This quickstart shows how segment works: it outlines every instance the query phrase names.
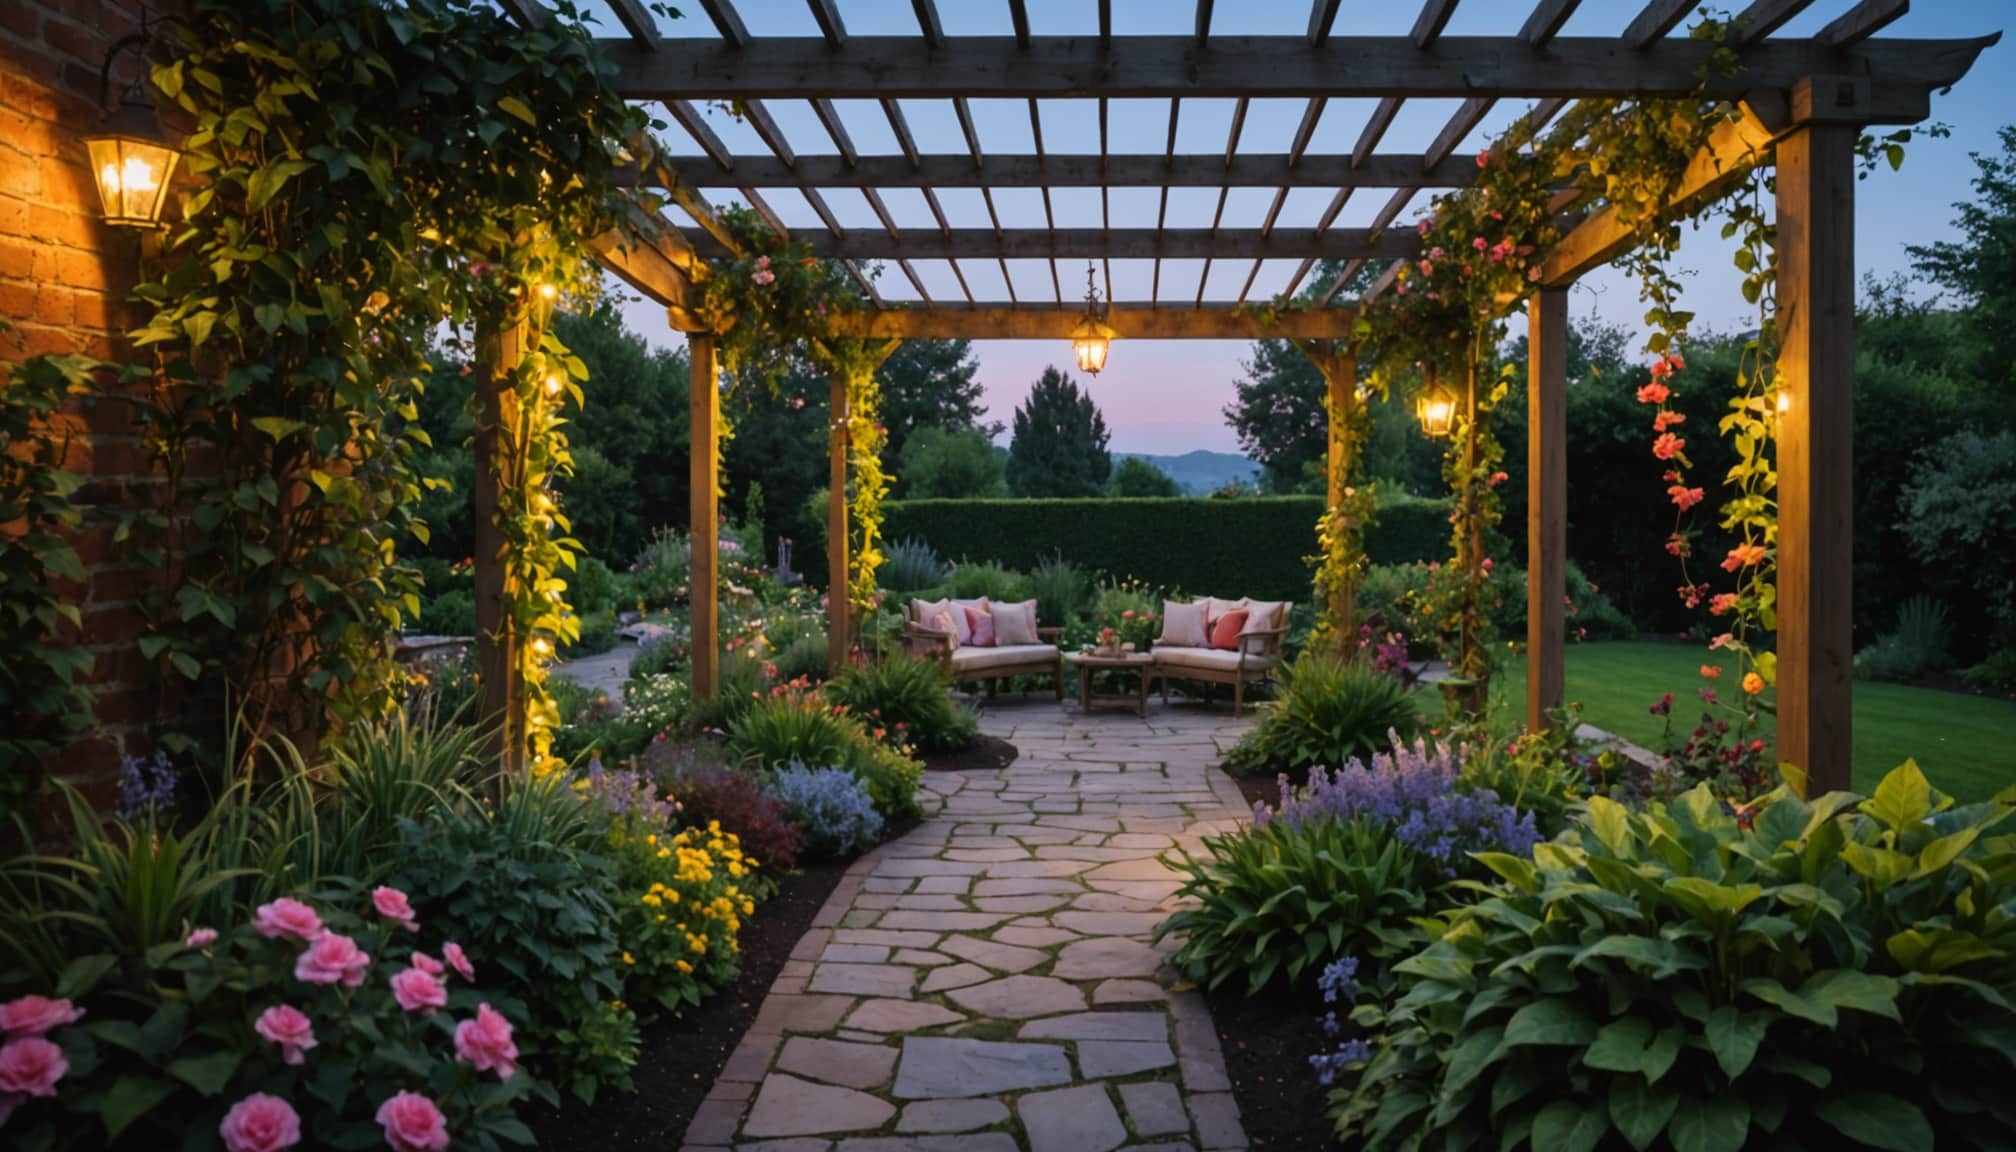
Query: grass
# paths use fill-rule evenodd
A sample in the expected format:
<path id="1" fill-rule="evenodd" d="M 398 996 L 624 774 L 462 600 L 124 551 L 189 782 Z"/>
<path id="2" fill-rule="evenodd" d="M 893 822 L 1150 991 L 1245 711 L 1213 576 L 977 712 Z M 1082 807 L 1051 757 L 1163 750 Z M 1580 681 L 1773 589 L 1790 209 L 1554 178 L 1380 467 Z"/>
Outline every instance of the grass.
<path id="1" fill-rule="evenodd" d="M 1866 796 L 1886 771 L 1914 758 L 1936 786 L 1965 802 L 1984 800 L 2016 782 L 2016 702 L 1885 683 L 1859 682 L 1854 686 L 1853 785 Z M 1694 691 L 1705 684 L 1698 671 L 1707 653 L 1702 645 L 1648 642 L 1607 642 L 1569 646 L 1567 653 L 1567 699 L 1583 704 L 1583 720 L 1656 752 L 1661 743 L 1662 719 L 1649 713 L 1648 706 L 1666 692 L 1675 694 L 1675 733 L 1682 734 L 1696 722 Z M 1523 713 L 1525 674 L 1523 661 L 1509 661 L 1492 683 L 1493 720 L 1513 724 Z M 1422 712 L 1440 716 L 1440 695 L 1431 690 L 1416 694 Z M 1727 674 L 1716 686 L 1725 698 L 1741 691 Z M 1766 716 L 1764 737 L 1771 739 L 1772 718 Z"/>

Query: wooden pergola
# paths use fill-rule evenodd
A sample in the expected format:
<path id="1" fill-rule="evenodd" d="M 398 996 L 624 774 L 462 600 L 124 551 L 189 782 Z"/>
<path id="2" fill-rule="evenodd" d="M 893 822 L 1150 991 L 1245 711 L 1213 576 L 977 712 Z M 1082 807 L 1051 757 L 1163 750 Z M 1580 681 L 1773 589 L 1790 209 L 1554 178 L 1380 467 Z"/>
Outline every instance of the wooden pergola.
<path id="1" fill-rule="evenodd" d="M 819 37 L 753 36 L 730 0 L 698 0 L 719 39 L 665 38 L 642 0 L 608 0 L 628 36 L 604 41 L 627 98 L 664 105 L 702 154 L 655 160 L 638 181 L 664 193 L 686 218 L 641 220 L 604 246 L 604 260 L 630 285 L 664 306 L 691 344 L 692 664 L 695 694 L 717 691 L 719 387 L 715 339 L 691 307 L 710 258 L 736 249 L 701 190 L 732 189 L 782 232 L 764 190 L 795 189 L 824 225 L 793 237 L 851 270 L 873 307 L 843 318 L 834 336 L 1065 340 L 1082 314 L 1056 262 L 1101 261 L 1112 302 L 1112 259 L 1151 260 L 1150 298 L 1112 303 L 1106 323 L 1124 340 L 1291 338 L 1314 356 L 1337 402 L 1359 403 L 1350 343 L 1359 301 L 1339 299 L 1339 288 L 1368 263 L 1389 266 L 1370 294 L 1383 290 L 1420 238 L 1393 225 L 1418 192 L 1466 185 L 1477 170 L 1464 145 L 1500 101 L 1520 101 L 1536 126 L 1584 98 L 1728 98 L 1743 117 L 1718 131 L 1688 169 L 1681 200 L 1711 198 L 1756 163 L 1776 164 L 1780 322 L 1778 738 L 1780 758 L 1809 770 L 1818 788 L 1846 787 L 1850 762 L 1851 421 L 1854 299 L 1853 216 L 1857 137 L 1866 126 L 1915 124 L 1997 36 L 1957 41 L 1873 38 L 1909 8 L 1908 0 L 1859 0 L 1807 39 L 1774 35 L 1814 0 L 1755 0 L 1741 13 L 1733 74 L 1706 69 L 1713 45 L 1673 34 L 1699 0 L 1649 0 L 1618 37 L 1561 37 L 1580 0 L 1538 0 L 1514 36 L 1443 36 L 1459 0 L 1426 0 L 1407 36 L 1332 36 L 1341 0 L 1313 0 L 1305 35 L 1232 35 L 1239 8 L 1197 0 L 1191 35 L 1116 36 L 1110 0 L 1097 0 L 1097 35 L 1037 36 L 1023 0 L 1006 0 L 1013 36 L 948 36 L 933 0 L 914 0 L 914 35 L 852 36 L 833 0 L 807 0 Z M 1567 203 L 1563 233 L 1525 307 L 1530 322 L 1527 723 L 1540 726 L 1564 698 L 1566 289 L 1634 243 L 1633 231 L 1607 206 Z M 1315 308 L 1265 321 L 1244 308 L 1265 260 L 1299 261 L 1281 294 L 1295 296 L 1321 260 L 1343 262 Z M 1110 100 L 1167 99 L 1170 131 L 1160 155 L 1110 149 Z M 1096 101 L 1099 149 L 1096 155 L 1045 152 L 1041 106 L 1060 99 Z M 1238 150 L 1252 100 L 1299 99 L 1304 109 L 1286 153 L 1258 156 Z M 971 102 L 978 99 L 1026 101 L 1034 149 L 1023 155 L 985 152 Z M 833 381 L 830 571 L 847 572 L 845 388 Z M 1186 100 L 1234 101 L 1223 152 L 1179 153 L 1176 131 Z M 950 154 L 920 151 L 900 100 L 949 102 L 966 147 Z M 1424 146 L 1394 151 L 1387 136 L 1405 101 L 1456 97 L 1462 104 Z M 1348 155 L 1311 149 L 1329 100 L 1377 99 Z M 901 152 L 862 155 L 835 101 L 876 101 Z M 800 156 L 765 101 L 809 101 L 834 154 Z M 696 101 L 735 101 L 766 149 L 736 154 L 709 128 Z M 1219 190 L 1211 228 L 1169 226 L 1169 192 L 1183 187 Z M 1008 188 L 1040 190 L 1046 227 L 1004 227 L 992 192 Z M 1098 189 L 1101 226 L 1057 228 L 1053 189 Z M 1259 227 L 1221 227 L 1232 188 L 1272 188 L 1272 203 Z M 953 227 L 937 193 L 949 186 L 979 189 L 992 226 Z M 1163 260 L 1205 261 L 1194 301 L 1160 299 Z M 1157 218 L 1115 223 L 1110 198 L 1116 187 L 1159 190 Z M 1312 227 L 1275 226 L 1293 189 L 1333 194 Z M 936 226 L 900 227 L 880 191 L 917 188 Z M 1008 260 L 1048 261 L 1050 299 L 1019 299 Z M 845 229 L 827 199 L 837 190 L 859 190 L 881 227 Z M 977 298 L 960 263 L 998 263 L 1009 288 L 1005 302 Z M 887 302 L 864 269 L 878 260 L 901 270 L 920 302 Z M 1212 262 L 1251 266 L 1235 299 L 1206 299 Z M 1361 190 L 1387 197 L 1366 228 L 1334 227 L 1349 198 Z M 933 299 L 916 267 L 923 261 L 948 261 L 962 299 Z M 834 653 L 849 643 L 846 597 L 831 596 Z M 478 582 L 479 612 L 496 621 L 502 588 Z M 528 27 L 546 18 L 536 0 L 506 0 Z M 491 641 L 484 668 L 509 666 Z"/>

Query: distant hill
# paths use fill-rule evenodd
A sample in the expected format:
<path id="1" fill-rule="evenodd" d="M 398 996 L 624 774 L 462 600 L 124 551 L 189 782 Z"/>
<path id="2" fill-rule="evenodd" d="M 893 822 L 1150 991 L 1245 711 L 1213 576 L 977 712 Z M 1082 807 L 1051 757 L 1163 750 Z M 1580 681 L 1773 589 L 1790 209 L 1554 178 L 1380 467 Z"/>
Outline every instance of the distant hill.
<path id="1" fill-rule="evenodd" d="M 1115 465 L 1126 456 L 1134 456 L 1152 463 L 1170 477 L 1186 494 L 1205 495 L 1235 481 L 1247 484 L 1255 483 L 1261 471 L 1258 465 L 1244 457 L 1236 454 L 1203 450 L 1195 450 L 1181 455 L 1159 455 L 1130 453 L 1116 454 Z"/>

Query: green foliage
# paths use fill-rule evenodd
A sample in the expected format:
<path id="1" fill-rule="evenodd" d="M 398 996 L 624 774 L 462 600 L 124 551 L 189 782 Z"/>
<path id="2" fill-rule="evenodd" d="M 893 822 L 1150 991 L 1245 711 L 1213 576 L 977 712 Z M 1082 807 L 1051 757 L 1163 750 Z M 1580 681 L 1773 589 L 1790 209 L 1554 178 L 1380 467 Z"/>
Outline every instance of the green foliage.
<path id="1" fill-rule="evenodd" d="M 1077 616 L 1088 602 L 1090 590 L 1086 574 L 1075 564 L 1054 553 L 1038 560 L 1030 574 L 1031 590 L 1037 602 L 1039 626 L 1061 627 Z"/>
<path id="2" fill-rule="evenodd" d="M 1984 661 L 1966 670 L 1966 681 L 1976 688 L 2005 694 L 2016 693 L 2016 649 L 2005 648 L 1993 652 Z"/>
<path id="3" fill-rule="evenodd" d="M 1112 471 L 1107 425 L 1089 392 L 1081 391 L 1073 378 L 1048 366 L 1023 403 L 1016 408 L 1006 470 L 1009 490 L 1022 497 L 1086 497 L 1102 492 Z"/>
<path id="4" fill-rule="evenodd" d="M 476 615 L 474 591 L 467 588 L 453 588 L 423 600 L 420 612 L 415 621 L 415 631 L 424 635 L 462 637 L 473 637 L 476 632 Z"/>
<path id="5" fill-rule="evenodd" d="M 1461 777 L 1471 791 L 1487 790 L 1522 813 L 1532 813 L 1542 837 L 1552 837 L 1569 827 L 1582 810 L 1583 802 L 1592 790 L 1586 763 L 1612 764 L 1589 755 L 1575 734 L 1581 722 L 1579 704 L 1554 712 L 1550 728 L 1524 730 L 1508 740 L 1484 739 L 1476 749 L 1466 749 L 1461 760 Z"/>
<path id="6" fill-rule="evenodd" d="M 893 592 L 904 593 L 918 592 L 940 585 L 948 575 L 948 567 L 928 543 L 913 537 L 907 537 L 889 546 L 884 566 L 877 572 L 880 585 Z"/>
<path id="7" fill-rule="evenodd" d="M 1989 435 L 1964 429 L 1920 454 L 1901 499 L 1906 516 L 1902 526 L 1929 586 L 1953 599 L 1981 603 L 2002 642 L 2016 641 L 2016 561 L 2006 543 L 2016 537 L 2016 431 L 2005 430 Z"/>
<path id="8" fill-rule="evenodd" d="M 1876 643 L 1856 653 L 1854 670 L 1857 678 L 1909 681 L 1948 667 L 1953 633 L 1949 615 L 1944 605 L 1928 596 L 1918 595 L 1906 601 L 1899 609 L 1895 628 L 1879 636 Z"/>
<path id="9" fill-rule="evenodd" d="M 1420 721 L 1409 691 L 1393 676 L 1374 670 L 1368 661 L 1344 658 L 1314 646 L 1283 668 L 1280 698 L 1260 705 L 1258 720 L 1228 754 L 1227 766 L 1240 774 L 1302 773 L 1312 764 L 1337 766 L 1352 758 L 1363 758 L 1390 746 L 1392 734 L 1411 739 Z"/>
<path id="10" fill-rule="evenodd" d="M 908 468 L 911 437 L 929 430 L 976 431 L 987 444 L 999 426 L 980 423 L 986 409 L 984 389 L 977 380 L 978 360 L 973 356 L 971 342 L 963 339 L 902 341 L 882 362 L 874 375 L 881 393 L 881 419 L 887 430 L 887 454 Z M 906 473 L 901 482 L 910 482 Z"/>
<path id="11" fill-rule="evenodd" d="M 470 802 L 483 755 L 484 730 L 469 718 L 426 707 L 416 716 L 403 711 L 354 725 L 327 746 L 317 772 L 300 774 L 309 784 L 317 807 L 321 870 L 362 880 L 380 879 L 393 865 L 404 822 L 421 820 L 434 810 Z"/>
<path id="12" fill-rule="evenodd" d="M 690 543 L 685 534 L 672 528 L 662 527 L 655 530 L 638 552 L 632 566 L 632 585 L 639 602 L 648 609 L 663 608 L 686 600 L 690 578 Z"/>
<path id="13" fill-rule="evenodd" d="M 900 452 L 897 483 L 903 499 L 958 499 L 1002 497 L 1007 494 L 1004 461 L 985 432 L 979 429 L 928 427 L 916 429 Z"/>
<path id="14" fill-rule="evenodd" d="M 1837 793 L 1809 803 L 1782 789 L 1740 820 L 1703 788 L 1637 814 L 1601 797 L 1590 800 L 1588 824 L 1525 858 L 1492 854 L 1480 858 L 1503 878 L 1487 899 L 1444 915 L 1429 946 L 1394 967 L 1395 985 L 1352 1015 L 1374 1038 L 1369 1064 L 1333 1098 L 1339 1136 L 1373 1147 L 1500 1148 L 1529 1134 L 1538 1146 L 1724 1149 L 1767 1147 L 1918 1149 L 1999 1146 L 2015 1115 L 2001 1087 L 2016 1060 L 2006 990 L 2014 978 L 2008 908 L 2016 842 L 2000 831 L 2011 809 L 2004 803 L 1955 808 L 1909 763 L 1889 774 L 1868 801 Z"/>
<path id="15" fill-rule="evenodd" d="M 969 710 L 950 699 L 951 674 L 940 660 L 912 657 L 899 651 L 880 658 L 849 663 L 823 687 L 827 698 L 869 724 L 903 734 L 916 747 L 929 751 L 955 751 L 969 745 L 978 734 L 977 722 Z"/>
<path id="16" fill-rule="evenodd" d="M 611 570 L 602 560 L 592 556 L 584 556 L 577 562 L 570 587 L 575 607 L 582 613 L 608 613 L 630 607 L 628 581 Z"/>
<path id="17" fill-rule="evenodd" d="M 771 661 L 776 669 L 776 678 L 782 682 L 803 678 L 816 681 L 825 679 L 830 654 L 827 634 L 824 629 L 809 629 L 792 636 L 788 641 L 777 648 Z"/>
<path id="18" fill-rule="evenodd" d="M 2011 238 L 2016 222 L 2016 125 L 1998 128 L 2000 154 L 1970 153 L 1978 171 L 1973 187 L 1977 200 L 1957 204 L 1951 239 L 1908 248 L 1919 272 L 1966 303 L 1974 339 L 1965 343 L 1979 348 L 1978 370 L 1981 376 L 2007 385 L 2016 371 L 2016 282 L 2016 241 Z M 1950 345 L 1940 352 L 1949 356 L 1956 350 Z"/>
<path id="19" fill-rule="evenodd" d="M 1178 896 L 1197 900 L 1158 926 L 1156 936 L 1181 935 L 1184 941 L 1171 960 L 1189 979 L 1211 989 L 1242 973 L 1250 996 L 1278 980 L 1302 985 L 1304 975 L 1345 953 L 1384 949 L 1405 939 L 1409 919 L 1424 910 L 1432 883 L 1422 883 L 1431 871 L 1384 826 L 1365 820 L 1317 819 L 1296 828 L 1283 821 L 1205 839 L 1202 859 L 1185 852 L 1169 862 L 1184 878 Z"/>
<path id="20" fill-rule="evenodd" d="M 613 1044 L 609 1034 L 578 1026 L 612 1010 L 602 1006 L 623 996 L 623 967 L 614 906 L 619 892 L 617 864 L 608 851 L 609 819 L 600 804 L 577 796 L 559 772 L 512 786 L 494 811 L 473 805 L 438 809 L 425 819 L 404 821 L 394 885 L 410 895 L 421 922 L 502 972 L 496 978 L 524 1003 L 518 1042 L 525 1062 L 539 1077 L 565 1086 L 590 1101 L 601 1087 L 628 1084 L 627 1065 L 634 1061 L 635 1032 Z"/>
<path id="21" fill-rule="evenodd" d="M 36 758 L 86 728 L 92 719 L 92 702 L 79 680 L 93 668 L 91 652 L 80 644 L 58 642 L 66 627 L 81 628 L 80 609 L 56 581 L 84 582 L 86 572 L 67 535 L 83 525 L 83 508 L 75 497 L 83 478 L 64 468 L 70 434 L 58 431 L 58 411 L 67 397 L 88 393 L 94 361 L 73 357 L 35 357 L 11 368 L 0 392 L 0 525 L 0 632 L 0 712 L 11 717 L 0 739 L 0 822 L 40 786 Z"/>
<path id="22" fill-rule="evenodd" d="M 1110 486 L 1111 493 L 1117 498 L 1173 498 L 1182 494 L 1175 481 L 1153 463 L 1137 456 L 1129 456 L 1122 459 L 1116 468 Z"/>
<path id="23" fill-rule="evenodd" d="M 730 723 L 726 750 L 730 758 L 761 768 L 781 768 L 795 762 L 807 767 L 840 767 L 860 778 L 885 820 L 906 817 L 917 812 L 914 791 L 922 772 L 921 765 L 883 740 L 898 737 L 885 726 L 883 738 L 872 735 L 863 718 L 830 707 L 820 694 L 785 687 L 750 702 Z"/>
<path id="24" fill-rule="evenodd" d="M 963 560 L 953 566 L 947 578 L 933 592 L 939 594 L 930 598 L 986 599 L 1013 603 L 1029 599 L 1032 592 L 1030 579 L 1019 572 L 997 564 L 968 562 Z"/>
<path id="25" fill-rule="evenodd" d="M 1086 569 L 1136 577 L 1162 587 L 1195 593 L 1289 600 L 1307 597 L 1310 576 L 1303 559 L 1324 505 L 1321 497 L 1297 496 L 1226 501 L 1201 497 L 1151 500 L 1085 499 L 930 501 L 893 501 L 885 505 L 888 535 L 926 540 L 941 554 L 991 562 L 1022 571 L 1033 571 L 1046 557 L 1059 556 Z M 1386 499 L 1366 537 L 1367 554 L 1377 564 L 1409 563 L 1442 555 L 1450 508 L 1446 501 L 1392 495 Z"/>

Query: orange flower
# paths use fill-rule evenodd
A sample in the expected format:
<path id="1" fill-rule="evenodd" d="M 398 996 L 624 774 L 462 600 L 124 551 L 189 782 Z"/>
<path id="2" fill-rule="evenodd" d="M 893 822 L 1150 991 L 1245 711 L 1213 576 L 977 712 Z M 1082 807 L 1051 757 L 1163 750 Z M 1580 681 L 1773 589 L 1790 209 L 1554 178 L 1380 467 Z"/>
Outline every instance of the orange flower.
<path id="1" fill-rule="evenodd" d="M 1660 434 L 1654 442 L 1652 450 L 1655 457 L 1662 460 L 1670 459 L 1681 453 L 1685 445 L 1685 440 L 1677 437 L 1668 432 Z"/>
<path id="2" fill-rule="evenodd" d="M 1727 571 L 1736 571 L 1741 568 L 1758 564 L 1765 558 L 1766 550 L 1760 545 L 1744 543 L 1733 547 L 1721 565 Z"/>
<path id="3" fill-rule="evenodd" d="M 1686 418 L 1684 413 L 1668 410 L 1662 410 L 1655 415 L 1653 426 L 1654 432 L 1664 432 L 1673 426 L 1683 423 Z"/>
<path id="4" fill-rule="evenodd" d="M 1698 504 L 1705 498 L 1704 490 L 1698 487 L 1690 488 L 1683 485 L 1674 485 L 1668 489 L 1669 495 L 1676 506 L 1683 511 L 1689 509 Z"/>
<path id="5" fill-rule="evenodd" d="M 1753 671 L 1745 675 L 1741 685 L 1745 693 L 1754 696 L 1762 693 L 1766 686 L 1762 676 Z"/>
<path id="6" fill-rule="evenodd" d="M 1718 665 L 1702 664 L 1699 670 L 1701 677 L 1709 679 L 1715 679 L 1719 678 L 1723 671 L 1722 667 Z"/>
<path id="7" fill-rule="evenodd" d="M 1638 388 L 1636 395 L 1639 402 L 1656 405 L 1665 403 L 1671 394 L 1669 388 L 1665 385 L 1656 381 Z"/>

